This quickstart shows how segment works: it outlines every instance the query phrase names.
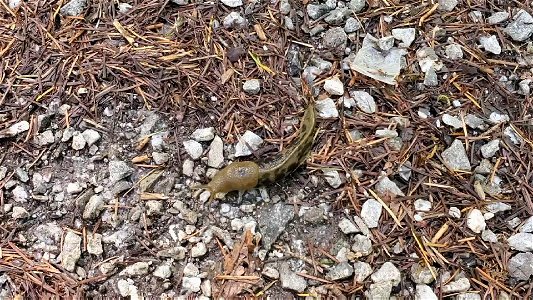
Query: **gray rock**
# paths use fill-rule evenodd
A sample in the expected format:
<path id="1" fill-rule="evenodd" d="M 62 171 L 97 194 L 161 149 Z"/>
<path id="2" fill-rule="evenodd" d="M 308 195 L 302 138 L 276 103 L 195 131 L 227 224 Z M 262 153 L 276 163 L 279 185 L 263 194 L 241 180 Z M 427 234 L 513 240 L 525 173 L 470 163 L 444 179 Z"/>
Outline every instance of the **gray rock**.
<path id="1" fill-rule="evenodd" d="M 440 0 L 438 1 L 439 5 L 439 9 L 446 11 L 451 11 L 455 8 L 458 3 L 458 0 Z"/>
<path id="2" fill-rule="evenodd" d="M 6 177 L 8 169 L 6 168 L 8 167 L 0 166 L 0 180 L 2 180 Z"/>
<path id="3" fill-rule="evenodd" d="M 122 14 L 126 14 L 133 6 L 127 3 L 119 3 L 118 6 L 119 12 Z M 183 2 L 183 1 L 187 2 L 189 0 L 172 0 L 172 2 L 179 4 L 181 4 L 176 2 Z M 105 108 L 109 110 L 109 108 L 107 107 Z"/>
<path id="4" fill-rule="evenodd" d="M 432 203 L 429 201 L 421 199 L 417 199 L 414 203 L 415 211 L 419 211 L 426 212 L 430 211 L 432 207 Z"/>
<path id="5" fill-rule="evenodd" d="M 530 233 L 520 232 L 511 236 L 506 240 L 511 248 L 512 249 L 517 250 L 523 252 L 533 252 L 533 233 Z"/>
<path id="6" fill-rule="evenodd" d="M 83 218 L 86 219 L 93 219 L 97 217 L 99 213 L 103 210 L 105 204 L 103 198 L 99 195 L 94 195 L 92 196 L 91 196 L 85 207 L 83 214 Z"/>
<path id="7" fill-rule="evenodd" d="M 469 114 L 465 116 L 465 121 L 466 125 L 473 129 L 484 129 L 485 125 L 482 119 L 472 114 Z"/>
<path id="8" fill-rule="evenodd" d="M 45 146 L 54 143 L 55 139 L 54 138 L 54 134 L 51 130 L 47 130 L 37 136 L 35 140 L 36 144 L 40 146 Z"/>
<path id="9" fill-rule="evenodd" d="M 469 280 L 466 278 L 461 278 L 457 280 L 449 283 L 448 284 L 443 286 L 442 288 L 442 292 L 445 293 L 465 292 L 469 289 L 471 285 Z"/>
<path id="10" fill-rule="evenodd" d="M 472 11 L 468 14 L 468 15 L 472 21 L 472 22 L 477 23 L 481 23 L 483 20 L 483 15 L 480 11 L 476 10 Z"/>
<path id="11" fill-rule="evenodd" d="M 150 200 L 146 202 L 147 210 L 146 214 L 149 216 L 158 215 L 160 214 L 163 207 L 163 205 L 161 201 L 155 200 Z"/>
<path id="12" fill-rule="evenodd" d="M 117 195 L 131 188 L 133 185 L 132 183 L 126 180 L 120 180 L 113 185 L 111 191 L 113 195 Z"/>
<path id="13" fill-rule="evenodd" d="M 167 264 L 162 264 L 157 267 L 153 273 L 154 276 L 162 279 L 166 279 L 170 278 L 172 274 L 172 270 L 170 266 Z"/>
<path id="14" fill-rule="evenodd" d="M 248 94 L 254 95 L 259 93 L 261 88 L 261 85 L 259 80 L 257 79 L 251 79 L 246 81 L 245 81 L 243 85 L 243 90 Z"/>
<path id="15" fill-rule="evenodd" d="M 383 37 L 378 40 L 378 46 L 381 50 L 386 51 L 388 51 L 392 49 L 394 45 L 394 37 L 392 36 L 385 36 L 387 37 Z"/>
<path id="16" fill-rule="evenodd" d="M 16 220 L 18 219 L 22 219 L 28 216 L 28 211 L 23 207 L 18 206 L 14 206 L 12 209 L 12 218 Z"/>
<path id="17" fill-rule="evenodd" d="M 326 48 L 333 49 L 344 49 L 347 41 L 347 36 L 343 28 L 339 27 L 333 27 L 326 31 L 323 37 L 323 44 Z"/>
<path id="18" fill-rule="evenodd" d="M 298 275 L 290 269 L 288 262 L 282 262 L 279 269 L 281 285 L 283 288 L 292 290 L 301 293 L 306 289 L 307 285 L 307 281 L 302 277 Z"/>
<path id="19" fill-rule="evenodd" d="M 373 97 L 368 93 L 364 91 L 350 91 L 350 95 L 355 101 L 358 108 L 362 111 L 369 114 L 372 114 L 376 112 L 377 108 L 376 104 Z"/>
<path id="20" fill-rule="evenodd" d="M 437 296 L 433 291 L 431 287 L 425 284 L 417 284 L 416 287 L 415 300 L 438 300 Z"/>
<path id="21" fill-rule="evenodd" d="M 326 98 L 326 99 L 318 101 L 316 101 L 316 107 L 315 105 L 318 114 L 320 118 L 336 118 L 340 117 L 338 111 L 334 102 L 331 98 Z"/>
<path id="22" fill-rule="evenodd" d="M 23 169 L 19 167 L 17 167 L 16 169 L 15 167 L 14 173 L 15 177 L 20 181 L 24 183 L 28 182 L 29 181 L 29 177 L 28 172 Z"/>
<path id="23" fill-rule="evenodd" d="M 202 145 L 198 142 L 194 140 L 188 140 L 183 142 L 183 147 L 184 145 L 185 150 L 193 160 L 197 160 L 201 157 L 203 153 L 203 149 Z"/>
<path id="24" fill-rule="evenodd" d="M 270 266 L 265 266 L 261 274 L 269 278 L 274 279 L 278 279 L 280 275 L 277 269 L 274 268 Z"/>
<path id="25" fill-rule="evenodd" d="M 100 133 L 92 129 L 86 129 L 82 134 L 83 137 L 87 143 L 88 148 L 89 147 L 96 143 L 101 137 Z"/>
<path id="26" fill-rule="evenodd" d="M 506 21 L 509 17 L 509 13 L 504 11 L 500 12 L 494 12 L 491 16 L 487 18 L 487 22 L 490 24 L 497 24 Z"/>
<path id="27" fill-rule="evenodd" d="M 322 4 L 308 4 L 306 8 L 308 16 L 312 19 L 315 20 L 321 17 L 327 13 L 328 13 L 329 9 L 326 5 Z"/>
<path id="28" fill-rule="evenodd" d="M 381 300 L 390 299 L 390 297 L 392 289 L 392 283 L 389 281 L 385 281 L 387 282 L 383 282 L 375 283 L 371 284 L 369 288 L 365 293 L 366 299 L 373 300 Z"/>
<path id="29" fill-rule="evenodd" d="M 493 167 L 492 163 L 488 160 L 487 159 L 483 159 L 480 163 L 475 169 L 475 173 L 483 175 L 486 175 L 492 172 Z"/>
<path id="30" fill-rule="evenodd" d="M 416 32 L 415 28 L 394 28 L 396 29 L 392 29 L 392 36 L 396 39 L 402 41 L 399 45 L 400 47 L 404 48 L 408 48 L 412 43 L 415 40 Z"/>
<path id="31" fill-rule="evenodd" d="M 344 279 L 350 277 L 354 272 L 354 270 L 352 266 L 347 262 L 342 262 L 328 270 L 327 274 L 325 275 L 326 279 L 334 281 Z"/>
<path id="32" fill-rule="evenodd" d="M 115 247 L 120 249 L 133 240 L 135 231 L 134 230 L 131 226 L 124 226 L 123 228 L 110 234 L 106 235 L 103 236 L 102 241 L 107 244 L 109 244 L 113 243 Z"/>
<path id="33" fill-rule="evenodd" d="M 479 38 L 479 41 L 481 45 L 485 50 L 486 51 L 497 55 L 501 54 L 502 49 L 496 36 L 495 35 L 492 35 L 488 36 L 483 36 Z"/>
<path id="34" fill-rule="evenodd" d="M 434 67 L 430 67 L 425 73 L 424 82 L 423 82 L 425 86 L 437 86 L 438 84 L 438 78 L 435 70 Z"/>
<path id="35" fill-rule="evenodd" d="M 240 138 L 238 142 L 235 146 L 235 157 L 240 157 L 247 156 L 252 154 L 251 150 L 255 151 L 255 150 L 259 149 L 259 146 L 263 143 L 263 139 L 259 136 L 252 132 L 247 130 L 242 136 L 242 138 Z"/>
<path id="36" fill-rule="evenodd" d="M 191 177 L 194 175 L 194 163 L 192 160 L 188 159 L 186 159 L 183 163 L 182 169 L 182 173 L 186 176 Z"/>
<path id="37" fill-rule="evenodd" d="M 61 15 L 66 16 L 78 16 L 82 14 L 87 5 L 87 1 L 85 0 L 71 0 L 60 9 L 60 11 Z"/>
<path id="38" fill-rule="evenodd" d="M 156 165 L 162 165 L 168 162 L 170 157 L 168 153 L 160 152 L 152 152 L 152 157 Z"/>
<path id="39" fill-rule="evenodd" d="M 396 183 L 392 181 L 386 176 L 382 176 L 378 183 L 376 185 L 376 191 L 381 194 L 384 195 L 401 196 L 405 196 L 405 195 L 399 188 Z"/>
<path id="40" fill-rule="evenodd" d="M 339 223 L 338 225 L 341 231 L 345 234 L 349 234 L 356 233 L 360 232 L 360 229 L 353 223 L 348 219 L 347 218 L 343 218 Z"/>
<path id="41" fill-rule="evenodd" d="M 531 89 L 529 85 L 530 85 L 531 81 L 531 79 L 525 79 L 519 82 L 519 89 L 518 93 L 523 95 L 528 96 L 530 95 Z"/>
<path id="42" fill-rule="evenodd" d="M 398 137 L 398 134 L 396 130 L 386 129 L 377 129 L 375 133 L 376 137 L 383 138 L 383 137 L 394 138 Z"/>
<path id="43" fill-rule="evenodd" d="M 191 134 L 191 138 L 198 142 L 205 142 L 213 140 L 215 136 L 215 131 L 214 127 L 210 127 L 206 128 L 197 129 Z"/>
<path id="44" fill-rule="evenodd" d="M 382 207 L 381 203 L 374 199 L 369 199 L 365 201 L 365 202 L 362 206 L 361 213 L 361 217 L 364 221 L 368 228 L 377 228 L 379 224 L 379 220 L 382 213 L 382 211 L 383 207 Z"/>
<path id="45" fill-rule="evenodd" d="M 473 292 L 469 292 L 467 293 L 459 293 L 456 297 L 455 299 L 458 300 L 481 300 L 481 296 L 477 293 Z"/>
<path id="46" fill-rule="evenodd" d="M 512 207 L 508 204 L 501 202 L 493 202 L 486 205 L 485 208 L 488 212 L 490 212 L 494 214 L 512 209 Z"/>
<path id="47" fill-rule="evenodd" d="M 370 239 L 366 236 L 361 234 L 358 234 L 354 236 L 354 242 L 351 248 L 357 257 L 366 256 L 372 253 L 372 243 Z"/>
<path id="48" fill-rule="evenodd" d="M 223 146 L 223 142 L 221 138 L 217 136 L 218 137 L 215 137 L 211 143 L 209 152 L 208 153 L 208 166 L 211 167 L 215 168 L 219 168 L 223 165 L 224 161 Z"/>
<path id="49" fill-rule="evenodd" d="M 531 216 L 520 226 L 519 231 L 519 232 L 526 233 L 533 233 L 533 216 Z"/>
<path id="50" fill-rule="evenodd" d="M 480 147 L 481 153 L 484 158 L 490 158 L 494 156 L 499 149 L 500 140 L 498 139 L 491 141 Z"/>
<path id="51" fill-rule="evenodd" d="M 198 221 L 198 213 L 186 207 L 186 205 L 180 200 L 175 201 L 172 207 L 179 211 L 179 215 L 178 216 L 179 218 L 184 220 L 189 224 L 193 225 L 194 224 Z"/>
<path id="52" fill-rule="evenodd" d="M 351 9 L 356 13 L 358 13 L 362 11 L 365 8 L 366 4 L 366 0 L 349 0 L 351 1 L 347 3 L 347 6 Z"/>
<path id="53" fill-rule="evenodd" d="M 204 297 L 204 299 L 202 300 L 209 300 L 209 296 L 210 298 L 212 296 L 212 292 L 211 281 L 208 279 L 207 279 L 203 281 L 201 285 L 201 290 Z"/>
<path id="54" fill-rule="evenodd" d="M 471 170 L 471 165 L 467 155 L 463 144 L 460 140 L 456 139 L 452 143 L 449 148 L 442 152 L 442 157 L 444 161 L 448 166 L 450 168 L 454 170 L 458 170 L 469 171 Z"/>
<path id="55" fill-rule="evenodd" d="M 344 28 L 344 31 L 347 33 L 351 33 L 355 32 L 361 28 L 362 26 L 360 22 L 356 19 L 352 17 L 349 17 L 346 21 Z"/>
<path id="56" fill-rule="evenodd" d="M 20 186 L 16 186 L 12 191 L 14 201 L 17 202 L 26 202 L 29 196 L 24 187 Z"/>
<path id="57" fill-rule="evenodd" d="M 462 122 L 458 117 L 452 116 L 448 114 L 444 114 L 443 113 L 442 118 L 443 123 L 456 129 L 462 128 L 463 126 Z"/>
<path id="58" fill-rule="evenodd" d="M 533 17 L 526 11 L 521 8 L 513 18 L 514 21 L 508 24 L 508 26 L 503 31 L 510 36 L 513 40 L 518 41 L 524 41 L 530 37 L 533 33 Z"/>
<path id="59" fill-rule="evenodd" d="M 344 7 L 338 7 L 330 12 L 326 17 L 324 20 L 327 23 L 331 25 L 338 25 L 343 21 L 346 16 L 350 15 L 350 12 L 348 8 Z"/>
<path id="60" fill-rule="evenodd" d="M 483 230 L 481 234 L 481 237 L 484 241 L 493 243 L 497 243 L 498 241 L 498 239 L 495 233 L 490 230 Z"/>
<path id="61" fill-rule="evenodd" d="M 224 28 L 229 29 L 234 29 L 245 28 L 248 24 L 247 20 L 243 17 L 237 12 L 231 12 L 224 18 L 223 23 Z"/>
<path id="62" fill-rule="evenodd" d="M 148 274 L 150 265 L 148 262 L 138 262 L 131 265 L 127 266 L 124 270 L 120 272 L 120 275 L 137 276 L 144 275 Z"/>
<path id="63" fill-rule="evenodd" d="M 324 211 L 322 208 L 316 207 L 312 207 L 308 209 L 304 212 L 303 218 L 305 222 L 307 222 L 311 223 L 316 224 L 323 222 L 325 218 L 324 215 Z"/>
<path id="64" fill-rule="evenodd" d="M 447 57 L 452 60 L 455 60 L 463 58 L 463 52 L 461 46 L 455 43 L 448 45 L 445 48 L 445 52 Z"/>
<path id="65" fill-rule="evenodd" d="M 182 282 L 182 288 L 184 291 L 188 291 L 194 293 L 199 292 L 201 289 L 201 279 L 197 277 L 183 277 Z"/>
<path id="66" fill-rule="evenodd" d="M 77 132 L 73 127 L 69 127 L 64 130 L 63 129 L 62 135 L 61 142 L 66 142 L 70 140 L 73 136 L 75 132 Z"/>
<path id="67" fill-rule="evenodd" d="M 139 299 L 138 292 L 138 288 L 133 284 L 133 280 L 129 279 L 125 280 L 126 279 L 119 279 L 117 282 L 117 287 L 121 296 L 126 297 L 131 296 L 132 299 Z"/>
<path id="68" fill-rule="evenodd" d="M 467 219 L 467 224 L 468 228 L 472 230 L 473 232 L 478 233 L 482 232 L 486 227 L 485 219 L 482 214 L 480 210 L 476 209 L 472 209 L 468 214 Z"/>
<path id="69" fill-rule="evenodd" d="M 259 230 L 263 236 L 263 247 L 268 251 L 281 233 L 285 230 L 286 225 L 294 218 L 294 211 L 292 205 L 287 205 L 280 203 L 278 203 L 272 206 L 264 206 L 258 214 L 257 221 L 258 219 Z"/>
<path id="70" fill-rule="evenodd" d="M 334 170 L 323 170 L 323 173 L 326 180 L 331 187 L 335 188 L 339 188 L 342 184 L 343 183 L 338 171 Z"/>
<path id="71" fill-rule="evenodd" d="M 0 130 L 0 138 L 8 137 L 12 137 L 24 132 L 26 132 L 29 128 L 29 122 L 25 121 L 21 121 L 12 125 L 6 130 Z"/>
<path id="72" fill-rule="evenodd" d="M 206 243 L 199 242 L 201 243 L 198 243 L 194 246 L 191 249 L 191 257 L 195 258 L 196 257 L 200 257 L 206 254 L 207 252 L 207 248 L 205 244 Z"/>
<path id="73" fill-rule="evenodd" d="M 337 95 L 342 96 L 344 93 L 344 86 L 341 80 L 336 76 L 329 79 L 325 80 L 324 85 L 324 90 L 330 94 L 331 95 Z"/>
<path id="74" fill-rule="evenodd" d="M 108 165 L 109 177 L 110 184 L 114 184 L 120 180 L 125 178 L 129 176 L 133 173 L 133 170 L 126 162 L 117 160 L 111 160 Z"/>
<path id="75" fill-rule="evenodd" d="M 304 78 L 307 83 L 312 84 L 317 77 L 317 76 L 321 74 L 322 72 L 318 67 L 314 66 L 309 66 L 305 68 L 302 73 L 302 77 Z"/>
<path id="76" fill-rule="evenodd" d="M 243 5 L 243 4 L 242 0 L 221 0 L 222 3 L 227 6 L 233 8 L 239 7 Z"/>
<path id="77" fill-rule="evenodd" d="M 519 253 L 510 259 L 508 265 L 509 275 L 519 280 L 528 281 L 533 274 L 533 253 L 529 252 L 524 253 Z"/>
<path id="78" fill-rule="evenodd" d="M 185 258 L 186 252 L 186 248 L 179 246 L 175 246 L 177 247 L 173 247 L 166 249 L 161 250 L 157 252 L 157 256 L 159 257 L 172 258 L 176 260 L 182 260 Z"/>
<path id="79" fill-rule="evenodd" d="M 281 13 L 285 15 L 289 14 L 292 8 L 290 3 L 289 0 L 281 0 L 280 3 L 280 8 L 279 8 Z"/>
<path id="80" fill-rule="evenodd" d="M 200 274 L 200 270 L 192 263 L 190 262 L 186 264 L 183 270 L 183 276 L 190 277 L 195 277 L 199 275 Z"/>
<path id="81" fill-rule="evenodd" d="M 374 283 L 390 282 L 394 286 L 398 285 L 399 284 L 401 280 L 401 276 L 400 272 L 396 267 L 395 265 L 390 262 L 385 262 L 378 270 L 371 275 L 371 278 Z"/>
<path id="82" fill-rule="evenodd" d="M 436 275 L 437 273 L 436 268 L 432 267 L 423 266 L 419 263 L 416 263 L 411 266 L 411 277 L 414 282 L 418 284 L 429 284 L 434 281 L 434 277 L 431 271 L 431 268 Z"/>
<path id="83" fill-rule="evenodd" d="M 68 231 L 65 236 L 62 249 L 61 256 L 61 263 L 62 267 L 71 272 L 75 270 L 75 266 L 81 255 L 81 251 L 80 247 L 82 238 L 73 232 L 72 231 Z"/>
<path id="84" fill-rule="evenodd" d="M 32 177 L 33 193 L 36 194 L 45 194 L 47 190 L 47 188 L 45 180 L 41 174 L 39 173 L 34 173 Z"/>
<path id="85" fill-rule="evenodd" d="M 97 233 L 88 232 L 87 235 L 87 249 L 88 253 L 95 255 L 100 255 L 103 253 L 102 240 L 102 235 Z"/>
<path id="86" fill-rule="evenodd" d="M 354 264 L 354 278 L 355 282 L 359 283 L 363 283 L 368 276 L 372 273 L 372 268 L 369 263 L 358 261 L 357 260 Z"/>
<path id="87" fill-rule="evenodd" d="M 84 149 L 86 145 L 86 141 L 83 136 L 79 131 L 74 131 L 73 134 L 71 147 L 75 150 L 80 150 Z"/>
<path id="88" fill-rule="evenodd" d="M 504 134 L 512 143 L 516 145 L 520 145 L 523 141 L 522 137 L 519 136 L 516 132 L 511 126 L 507 126 L 504 130 Z"/>
<path id="89" fill-rule="evenodd" d="M 455 207 L 450 207 L 449 212 L 448 212 L 451 217 L 457 218 L 457 219 L 461 217 L 461 210 L 460 212 L 459 208 Z"/>

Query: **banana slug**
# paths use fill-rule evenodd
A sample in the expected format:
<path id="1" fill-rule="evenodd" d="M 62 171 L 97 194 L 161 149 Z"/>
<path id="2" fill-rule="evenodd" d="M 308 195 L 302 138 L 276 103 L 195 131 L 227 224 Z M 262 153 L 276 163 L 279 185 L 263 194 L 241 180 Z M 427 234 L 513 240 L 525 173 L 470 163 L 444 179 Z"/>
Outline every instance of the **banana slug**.
<path id="1" fill-rule="evenodd" d="M 193 187 L 193 189 L 207 189 L 210 193 L 209 201 L 212 201 L 217 193 L 225 193 L 233 191 L 243 191 L 248 190 L 260 185 L 271 183 L 295 170 L 298 167 L 307 159 L 307 156 L 313 145 L 316 129 L 316 115 L 314 101 L 310 101 L 301 122 L 299 135 L 295 143 L 284 151 L 279 157 L 269 162 L 263 163 L 258 163 L 251 161 L 247 161 L 233 162 L 224 168 L 217 172 L 209 183 Z"/>

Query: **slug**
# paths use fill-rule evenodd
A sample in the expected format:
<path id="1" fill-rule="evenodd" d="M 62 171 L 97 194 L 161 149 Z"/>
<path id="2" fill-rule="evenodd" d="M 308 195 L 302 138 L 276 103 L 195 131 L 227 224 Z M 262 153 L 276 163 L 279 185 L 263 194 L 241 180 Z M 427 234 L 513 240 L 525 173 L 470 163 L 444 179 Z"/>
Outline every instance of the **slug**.
<path id="1" fill-rule="evenodd" d="M 233 191 L 243 191 L 251 189 L 259 185 L 275 182 L 278 179 L 292 172 L 306 160 L 307 156 L 313 145 L 316 129 L 316 115 L 314 101 L 310 101 L 302 119 L 299 135 L 295 143 L 284 151 L 278 158 L 266 163 L 258 163 L 251 161 L 247 161 L 233 162 L 224 168 L 217 172 L 209 183 L 193 187 L 193 189 L 207 189 L 210 193 L 209 202 L 212 201 L 217 193 L 225 193 Z"/>

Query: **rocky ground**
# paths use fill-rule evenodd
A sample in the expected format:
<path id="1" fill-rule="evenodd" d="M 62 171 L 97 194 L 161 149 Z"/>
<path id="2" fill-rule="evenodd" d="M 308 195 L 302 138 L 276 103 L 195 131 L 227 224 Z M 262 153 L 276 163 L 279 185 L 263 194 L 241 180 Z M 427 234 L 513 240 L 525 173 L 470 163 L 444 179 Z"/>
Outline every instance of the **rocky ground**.
<path id="1" fill-rule="evenodd" d="M 397 1 L 393 0 L 261 1 L 242 0 L 196 1 L 30 1 L 2 0 L 0 7 L 0 259 L 0 298 L 87 297 L 173 298 L 226 299 L 242 297 L 388 299 L 532 299 L 533 254 L 533 145 L 531 83 L 533 76 L 533 7 L 530 1 Z M 209 192 L 190 188 L 206 181 L 232 160 L 271 160 L 295 140 L 307 100 L 302 92 L 302 80 L 312 85 L 318 113 L 318 134 L 308 163 L 276 184 L 219 196 L 208 204 Z"/>

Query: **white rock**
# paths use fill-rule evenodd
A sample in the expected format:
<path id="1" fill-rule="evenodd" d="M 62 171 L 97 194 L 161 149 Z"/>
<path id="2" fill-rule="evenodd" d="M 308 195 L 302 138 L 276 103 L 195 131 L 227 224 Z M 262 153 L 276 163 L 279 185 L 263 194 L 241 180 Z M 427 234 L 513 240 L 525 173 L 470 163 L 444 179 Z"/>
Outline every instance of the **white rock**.
<path id="1" fill-rule="evenodd" d="M 461 278 L 457 280 L 452 282 L 442 287 L 442 292 L 445 293 L 463 292 L 467 291 L 470 287 L 471 286 L 470 281 L 466 278 Z"/>
<path id="2" fill-rule="evenodd" d="M 523 223 L 524 224 L 520 226 L 519 231 L 523 233 L 533 233 L 533 216 L 531 216 Z"/>
<path id="3" fill-rule="evenodd" d="M 416 288 L 415 300 L 438 300 L 438 298 L 434 292 L 431 287 L 425 284 L 418 284 L 417 283 Z"/>
<path id="4" fill-rule="evenodd" d="M 258 147 L 263 143 L 263 139 L 254 133 L 250 131 L 247 130 L 242 136 L 239 140 L 239 141 L 235 146 L 235 157 L 239 157 L 251 155 L 252 153 L 249 147 L 254 151 L 260 148 Z"/>
<path id="5" fill-rule="evenodd" d="M 492 36 L 483 36 L 479 38 L 479 39 L 481 45 L 486 51 L 497 55 L 501 54 L 502 50 L 498 40 L 496 36 L 494 35 L 490 35 Z"/>
<path id="6" fill-rule="evenodd" d="M 170 266 L 166 264 L 162 264 L 157 267 L 153 273 L 154 276 L 160 278 L 165 279 L 170 278 L 171 274 L 172 276 L 172 271 Z"/>
<path id="7" fill-rule="evenodd" d="M 23 207 L 18 206 L 14 206 L 12 209 L 12 218 L 15 219 L 20 219 L 24 218 L 28 216 L 28 211 Z"/>
<path id="8" fill-rule="evenodd" d="M 157 165 L 162 165 L 168 162 L 170 158 L 170 156 L 168 153 L 160 152 L 152 152 L 152 158 Z"/>
<path id="9" fill-rule="evenodd" d="M 198 142 L 204 142 L 213 140 L 215 136 L 215 131 L 214 127 L 210 127 L 206 128 L 197 129 L 191 134 L 191 138 L 197 141 Z"/>
<path id="10" fill-rule="evenodd" d="M 399 284 L 401 280 L 401 276 L 400 272 L 394 264 L 390 262 L 385 262 L 378 270 L 371 275 L 371 279 L 376 283 L 385 282 L 391 282 L 393 286 L 395 286 Z"/>
<path id="11" fill-rule="evenodd" d="M 350 96 L 354 99 L 356 103 L 358 108 L 362 111 L 369 114 L 372 114 L 376 112 L 377 108 L 376 104 L 373 97 L 368 93 L 364 91 L 350 91 Z"/>
<path id="12" fill-rule="evenodd" d="M 10 126 L 7 130 L 1 131 L 0 132 L 0 137 L 6 136 L 7 137 L 11 137 L 24 132 L 28 130 L 30 126 L 29 127 L 29 122 L 25 121 L 21 121 L 19 122 L 14 124 Z"/>
<path id="13" fill-rule="evenodd" d="M 452 143 L 449 148 L 442 152 L 442 157 L 444 161 L 451 169 L 456 170 L 471 171 L 471 165 L 467 155 L 463 144 L 460 140 L 456 139 Z"/>
<path id="14" fill-rule="evenodd" d="M 481 153 L 484 158 L 490 158 L 494 156 L 499 149 L 500 140 L 498 139 L 491 141 L 480 147 Z"/>
<path id="15" fill-rule="evenodd" d="M 192 160 L 188 159 L 186 159 L 183 163 L 182 169 L 182 173 L 186 176 L 191 177 L 194 175 L 194 163 Z"/>
<path id="16" fill-rule="evenodd" d="M 24 187 L 20 186 L 16 186 L 13 190 L 12 192 L 15 202 L 26 202 L 29 196 Z"/>
<path id="17" fill-rule="evenodd" d="M 243 89 L 247 94 L 254 95 L 259 93 L 261 88 L 260 81 L 257 79 L 252 79 L 245 81 L 243 85 Z"/>
<path id="18" fill-rule="evenodd" d="M 103 253 L 102 240 L 102 236 L 101 234 L 88 232 L 87 235 L 87 249 L 88 253 L 95 255 L 100 255 Z"/>
<path id="19" fill-rule="evenodd" d="M 490 230 L 483 230 L 481 234 L 481 238 L 485 241 L 488 242 L 497 243 L 498 241 L 498 239 L 495 233 Z"/>
<path id="20" fill-rule="evenodd" d="M 73 134 L 71 147 L 75 150 L 82 150 L 86 145 L 86 141 L 82 134 L 80 132 L 76 131 Z"/>
<path id="21" fill-rule="evenodd" d="M 352 245 L 351 250 L 355 253 L 356 257 L 366 256 L 373 252 L 372 246 L 372 242 L 367 236 L 360 234 L 358 234 L 353 237 L 354 242 Z"/>
<path id="22" fill-rule="evenodd" d="M 396 39 L 401 41 L 403 42 L 398 45 L 403 48 L 408 48 L 412 43 L 415 39 L 415 35 L 416 33 L 415 28 L 394 28 L 396 29 L 392 29 L 392 36 Z"/>
<path id="23" fill-rule="evenodd" d="M 224 28 L 229 29 L 238 28 L 242 28 L 246 27 L 248 23 L 246 19 L 243 17 L 237 12 L 231 12 L 224 18 L 223 23 Z"/>
<path id="24" fill-rule="evenodd" d="M 130 296 L 131 300 L 138 299 L 138 291 L 137 287 L 133 284 L 133 280 L 129 279 L 125 280 L 126 279 L 119 279 L 117 282 L 117 287 L 121 296 L 126 297 Z"/>
<path id="25" fill-rule="evenodd" d="M 83 189 L 83 187 L 77 182 L 73 182 L 75 183 L 68 183 L 67 185 L 66 192 L 69 194 L 73 194 L 80 193 Z"/>
<path id="26" fill-rule="evenodd" d="M 197 277 L 183 277 L 182 282 L 182 286 L 183 290 L 188 291 L 195 293 L 200 291 L 201 289 L 201 279 Z"/>
<path id="27" fill-rule="evenodd" d="M 462 122 L 458 117 L 452 116 L 448 114 L 443 114 L 442 117 L 442 121 L 443 123 L 456 129 L 462 128 L 463 127 L 463 123 Z"/>
<path id="28" fill-rule="evenodd" d="M 460 212 L 459 208 L 455 207 L 451 206 L 453 207 L 450 207 L 449 212 L 448 212 L 451 217 L 457 218 L 457 219 L 461 217 L 461 210 Z"/>
<path id="29" fill-rule="evenodd" d="M 397 131 L 389 129 L 377 129 L 375 133 L 376 137 L 382 138 L 384 137 L 393 138 L 398 137 L 398 135 Z"/>
<path id="30" fill-rule="evenodd" d="M 344 93 L 344 86 L 341 80 L 336 76 L 335 77 L 325 80 L 324 86 L 324 90 L 330 94 L 331 95 L 337 95 L 342 96 Z"/>
<path id="31" fill-rule="evenodd" d="M 218 137 L 215 137 L 211 143 L 209 152 L 208 153 L 208 166 L 214 168 L 219 168 L 223 165 L 224 161 L 223 148 L 223 142 L 221 138 L 217 136 Z"/>
<path id="32" fill-rule="evenodd" d="M 197 160 L 201 157 L 203 153 L 203 149 L 202 145 L 198 142 L 194 140 L 188 140 L 183 142 L 183 147 L 184 145 L 185 150 L 193 160 Z"/>
<path id="33" fill-rule="evenodd" d="M 81 251 L 80 247 L 82 238 L 73 232 L 69 230 L 65 236 L 62 250 L 61 255 L 61 264 L 66 270 L 71 272 L 74 271 L 77 262 L 81 255 Z"/>
<path id="34" fill-rule="evenodd" d="M 193 258 L 198 257 L 200 257 L 206 254 L 207 252 L 207 248 L 205 244 L 201 242 L 199 243 L 198 243 L 194 246 L 191 249 L 191 255 Z"/>
<path id="35" fill-rule="evenodd" d="M 457 44 L 453 43 L 454 44 L 447 45 L 445 48 L 446 55 L 449 59 L 454 60 L 460 59 L 463 58 L 463 52 L 461 46 Z"/>
<path id="36" fill-rule="evenodd" d="M 339 114 L 335 104 L 333 100 L 330 98 L 326 98 L 326 99 L 318 101 L 316 101 L 316 109 L 320 118 L 338 118 Z"/>
<path id="37" fill-rule="evenodd" d="M 387 194 L 395 196 L 405 196 L 405 195 L 397 185 L 396 183 L 392 181 L 386 176 L 382 176 L 379 181 L 376 185 L 376 188 L 377 192 L 384 195 Z"/>
<path id="38" fill-rule="evenodd" d="M 467 225 L 473 232 L 478 233 L 482 232 L 485 229 L 486 225 L 485 220 L 481 211 L 477 209 L 472 209 L 469 213 L 467 217 Z"/>
<path id="39" fill-rule="evenodd" d="M 323 173 L 326 180 L 331 187 L 336 188 L 340 187 L 342 184 L 342 180 L 337 170 L 323 170 Z"/>
<path id="40" fill-rule="evenodd" d="M 417 199 L 414 203 L 415 210 L 418 211 L 426 212 L 430 211 L 432 207 L 432 203 L 429 201 L 421 199 Z"/>
<path id="41" fill-rule="evenodd" d="M 458 0 L 440 0 L 438 1 L 439 5 L 439 9 L 446 11 L 451 11 L 455 8 L 458 3 Z"/>
<path id="42" fill-rule="evenodd" d="M 501 114 L 497 112 L 492 112 L 489 117 L 489 120 L 494 124 L 504 123 L 509 122 L 510 119 L 508 115 L 504 114 Z"/>
<path id="43" fill-rule="evenodd" d="M 491 16 L 487 18 L 487 22 L 490 24 L 497 24 L 507 20 L 509 17 L 509 13 L 504 11 L 500 11 L 502 12 L 494 12 Z"/>
<path id="44" fill-rule="evenodd" d="M 362 207 L 361 212 L 361 217 L 369 228 L 374 228 L 378 227 L 379 221 L 379 219 L 382 213 L 382 207 L 381 203 L 376 200 L 372 199 L 367 199 L 369 200 L 366 200 Z"/>
<path id="45" fill-rule="evenodd" d="M 94 195 L 92 196 L 91 196 L 85 207 L 83 214 L 83 218 L 86 219 L 92 219 L 97 217 L 100 212 L 104 209 L 104 204 L 105 204 L 103 199 L 102 196 L 98 195 Z"/>
<path id="46" fill-rule="evenodd" d="M 54 143 L 54 135 L 52 131 L 51 130 L 47 130 L 40 134 L 36 137 L 35 142 L 40 146 L 45 146 Z"/>
<path id="47" fill-rule="evenodd" d="M 235 8 L 243 5 L 243 4 L 242 0 L 221 0 L 222 3 L 227 6 L 233 8 Z"/>
<path id="48" fill-rule="evenodd" d="M 339 223 L 338 225 L 341 230 L 344 234 L 348 234 L 360 232 L 359 228 L 352 222 L 348 219 L 347 218 L 343 218 Z"/>
<path id="49" fill-rule="evenodd" d="M 511 248 L 522 252 L 533 252 L 533 233 L 529 233 L 519 232 L 509 237 L 507 240 Z"/>
<path id="50" fill-rule="evenodd" d="M 101 136 L 100 133 L 92 129 L 86 129 L 82 134 L 83 137 L 87 143 L 88 148 L 89 147 L 91 146 L 99 140 L 100 140 Z"/>

